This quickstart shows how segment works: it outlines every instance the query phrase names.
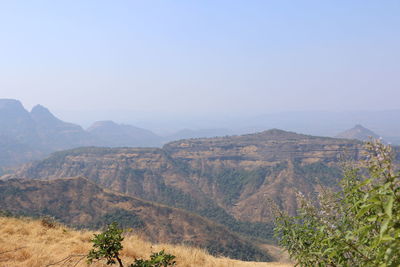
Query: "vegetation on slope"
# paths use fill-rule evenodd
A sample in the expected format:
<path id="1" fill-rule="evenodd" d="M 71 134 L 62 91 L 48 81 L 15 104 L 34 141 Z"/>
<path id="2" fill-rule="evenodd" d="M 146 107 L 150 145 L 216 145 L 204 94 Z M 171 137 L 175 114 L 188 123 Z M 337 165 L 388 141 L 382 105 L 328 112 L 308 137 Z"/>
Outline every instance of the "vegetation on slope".
<path id="1" fill-rule="evenodd" d="M 255 223 L 239 221 L 225 209 L 218 205 L 195 185 L 189 178 L 192 174 L 187 165 L 183 162 L 172 159 L 160 149 L 146 148 L 124 148 L 116 149 L 91 147 L 93 148 L 81 148 L 55 153 L 47 159 L 35 163 L 18 173 L 15 177 L 55 179 L 61 177 L 83 176 L 104 187 L 130 195 L 170 206 L 184 209 L 224 225 L 231 230 L 246 235 L 267 240 L 272 240 L 272 224 L 259 222 Z M 169 177 L 173 177 L 177 180 L 172 184 Z M 243 175 L 249 175 L 246 171 Z"/>
<path id="2" fill-rule="evenodd" d="M 0 216 L 0 262 L 0 266 L 27 267 L 41 267 L 56 263 L 68 257 L 66 266 L 73 266 L 80 258 L 81 260 L 76 266 L 83 267 L 87 265 L 84 259 L 92 246 L 91 240 L 95 232 L 87 231 L 79 231 L 73 230 L 62 225 L 49 225 L 39 220 L 21 219 Z M 128 262 L 132 262 L 136 259 L 141 258 L 147 258 L 150 254 L 163 250 L 176 256 L 177 266 L 188 267 L 202 266 L 207 267 L 239 267 L 262 266 L 266 267 L 271 266 L 291 266 L 290 264 L 278 263 L 244 262 L 221 257 L 217 258 L 208 254 L 205 250 L 187 246 L 164 244 L 153 244 L 145 241 L 136 233 L 130 233 L 125 236 L 121 253 L 121 258 Z M 104 262 L 94 262 L 91 266 L 106 266 Z M 51 266 L 62 266 L 60 263 Z"/>
<path id="3" fill-rule="evenodd" d="M 374 266 L 389 267 L 400 266 L 400 172 L 394 168 L 392 148 L 377 141 L 367 143 L 365 147 L 367 152 L 365 160 L 346 167 L 344 177 L 340 183 L 340 188 L 338 192 L 323 188 L 316 203 L 299 193 L 298 198 L 301 205 L 298 216 L 292 217 L 276 208 L 277 222 L 276 232 L 280 240 L 280 244 L 287 249 L 291 257 L 301 266 Z"/>
<path id="4" fill-rule="evenodd" d="M 137 229 L 153 242 L 183 243 L 205 248 L 214 255 L 223 255 L 233 258 L 245 260 L 255 260 L 266 261 L 271 260 L 267 253 L 247 240 L 228 230 L 223 225 L 217 224 L 207 219 L 180 209 L 165 206 L 120 194 L 104 190 L 95 184 L 83 178 L 71 178 L 67 179 L 58 179 L 49 181 L 35 180 L 23 180 L 13 179 L 5 181 L 0 181 L 0 198 L 1 208 L 16 214 L 31 216 L 37 216 L 50 215 L 67 224 L 82 228 L 98 229 L 114 221 L 121 222 L 121 226 Z"/>
<path id="5" fill-rule="evenodd" d="M 263 239 L 268 242 L 272 237 L 272 219 L 269 209 L 265 204 L 265 196 L 267 195 L 274 199 L 287 211 L 294 212 L 297 207 L 293 192 L 297 189 L 307 192 L 315 191 L 317 180 L 327 185 L 333 185 L 340 172 L 337 168 L 338 154 L 348 150 L 356 158 L 358 151 L 358 143 L 347 140 L 309 136 L 277 130 L 270 130 L 263 133 L 217 138 L 182 140 L 165 145 L 162 149 L 136 148 L 82 148 L 55 153 L 48 159 L 34 163 L 16 173 L 15 177 L 31 179 L 56 179 L 62 177 L 83 176 L 105 188 L 129 195 L 175 207 L 184 209 L 224 225 L 232 231 L 253 238 Z"/>

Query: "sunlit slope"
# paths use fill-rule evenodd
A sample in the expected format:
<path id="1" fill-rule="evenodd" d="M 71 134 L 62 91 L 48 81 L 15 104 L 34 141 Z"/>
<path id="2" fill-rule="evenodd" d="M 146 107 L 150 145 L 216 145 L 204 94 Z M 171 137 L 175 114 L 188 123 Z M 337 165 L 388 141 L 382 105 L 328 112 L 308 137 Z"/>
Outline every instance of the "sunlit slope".
<path id="1" fill-rule="evenodd" d="M 164 242 L 178 244 L 188 244 L 207 249 L 211 254 L 220 255 L 243 260 L 251 260 L 270 261 L 271 259 L 265 251 L 222 226 L 195 214 L 179 209 L 169 207 L 132 197 L 105 190 L 84 178 L 68 178 L 48 181 L 36 180 L 23 180 L 13 179 L 0 182 L 0 196 L 1 210 L 8 211 L 14 214 L 21 214 L 31 216 L 50 215 L 69 225 L 99 229 L 106 223 L 117 222 L 124 228 L 132 228 L 143 234 L 149 240 L 153 242 Z"/>
<path id="2" fill-rule="evenodd" d="M 0 266 L 27 267 L 41 267 L 58 262 L 70 256 L 72 256 L 70 261 L 66 262 L 63 266 L 72 266 L 81 260 L 76 266 L 85 267 L 86 265 L 84 256 L 91 247 L 90 239 L 93 237 L 93 232 L 87 231 L 76 231 L 60 225 L 53 227 L 46 226 L 39 220 L 8 218 L 0 217 Z M 228 266 L 232 267 L 269 266 L 293 266 L 289 264 L 275 262 L 271 263 L 237 261 L 226 258 L 217 258 L 210 255 L 203 250 L 187 246 L 179 246 L 167 244 L 153 244 L 145 241 L 134 233 L 127 236 L 123 242 L 122 258 L 125 263 L 132 263 L 135 258 L 146 258 L 152 253 L 165 249 L 167 253 L 172 254 L 176 256 L 177 266 L 190 266 L 219 267 Z M 97 262 L 90 266 L 106 266 L 104 262 Z M 60 266 L 61 264 L 53 266 Z"/>

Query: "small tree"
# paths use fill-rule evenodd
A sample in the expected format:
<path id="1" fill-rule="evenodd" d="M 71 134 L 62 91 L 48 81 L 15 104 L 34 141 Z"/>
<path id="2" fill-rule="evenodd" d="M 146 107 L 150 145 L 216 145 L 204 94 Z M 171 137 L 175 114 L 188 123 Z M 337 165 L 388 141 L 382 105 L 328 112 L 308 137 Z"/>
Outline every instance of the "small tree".
<path id="1" fill-rule="evenodd" d="M 107 228 L 103 233 L 99 234 L 95 234 L 93 239 L 90 241 L 93 242 L 93 249 L 89 251 L 87 257 L 87 261 L 89 264 L 96 260 L 107 259 L 107 265 L 111 265 L 118 262 L 120 267 L 124 267 L 121 258 L 119 257 L 120 253 L 123 247 L 121 242 L 125 239 L 122 235 L 123 230 L 118 228 L 118 224 L 114 222 L 107 227 Z M 129 265 L 129 267 L 161 267 L 174 266 L 177 264 L 174 260 L 175 256 L 165 253 L 164 250 L 157 253 L 153 253 L 150 257 L 150 260 L 146 260 L 140 259 L 135 260 L 134 264 Z"/>
<path id="2" fill-rule="evenodd" d="M 87 259 L 88 263 L 92 263 L 94 259 L 95 260 L 106 259 L 107 261 L 107 265 L 115 264 L 117 260 L 120 267 L 124 267 L 123 266 L 122 262 L 119 256 L 120 251 L 123 247 L 121 243 L 124 239 L 122 235 L 123 230 L 118 228 L 117 222 L 113 222 L 112 224 L 108 225 L 107 230 L 100 234 L 95 234 L 91 242 L 93 242 L 93 249 L 88 252 Z"/>
<path id="3" fill-rule="evenodd" d="M 340 184 L 340 190 L 336 192 L 326 189 L 322 189 L 317 201 L 311 201 L 299 193 L 298 197 L 300 208 L 298 216 L 292 217 L 280 210 L 273 204 L 276 217 L 276 225 L 275 232 L 281 246 L 287 249 L 291 258 L 295 260 L 300 266 L 400 266 L 400 172 L 395 172 L 392 160 L 392 151 L 390 147 L 383 144 L 379 141 L 367 142 L 365 148 L 366 152 L 365 159 L 359 163 L 347 166 L 344 171 L 344 177 Z"/>

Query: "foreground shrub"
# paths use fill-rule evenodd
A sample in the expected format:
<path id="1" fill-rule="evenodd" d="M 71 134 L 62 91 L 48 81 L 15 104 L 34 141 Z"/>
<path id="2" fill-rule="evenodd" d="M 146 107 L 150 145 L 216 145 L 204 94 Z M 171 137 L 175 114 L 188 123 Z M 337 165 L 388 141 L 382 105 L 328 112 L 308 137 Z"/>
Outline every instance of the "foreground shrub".
<path id="1" fill-rule="evenodd" d="M 122 234 L 123 230 L 118 228 L 117 223 L 113 222 L 115 223 L 110 224 L 104 232 L 100 234 L 95 234 L 93 239 L 91 240 L 93 243 L 93 249 L 89 251 L 87 258 L 89 263 L 91 263 L 95 260 L 106 259 L 107 261 L 107 265 L 115 264 L 117 260 L 121 267 L 123 267 L 122 261 L 119 256 L 120 251 L 123 247 L 121 243 L 123 240 Z"/>
<path id="2" fill-rule="evenodd" d="M 87 257 L 87 261 L 89 264 L 96 260 L 100 260 L 105 259 L 107 265 L 110 265 L 118 263 L 120 267 L 124 266 L 122 261 L 120 257 L 120 252 L 123 248 L 122 243 L 121 243 L 124 239 L 123 235 L 122 237 L 123 230 L 119 228 L 117 222 L 112 222 L 103 233 L 99 234 L 95 234 L 91 242 L 93 242 L 93 249 L 89 251 Z M 137 259 L 134 264 L 129 265 L 129 267 L 161 267 L 174 266 L 177 264 L 174 260 L 175 256 L 165 253 L 164 250 L 157 253 L 153 253 L 150 257 L 150 260 Z"/>
<path id="3" fill-rule="evenodd" d="M 299 193 L 298 198 L 300 206 L 299 215 L 294 217 L 290 216 L 278 209 L 275 204 L 274 212 L 276 216 L 276 225 L 275 232 L 280 241 L 280 245 L 287 249 L 291 258 L 295 260 L 300 266 L 400 266 L 400 174 L 394 170 L 391 147 L 384 145 L 379 141 L 367 142 L 365 148 L 366 152 L 365 159 L 355 164 L 348 164 L 344 169 L 344 176 L 340 184 L 340 190 L 336 192 L 323 188 L 316 201 L 309 200 Z"/>
<path id="4" fill-rule="evenodd" d="M 161 251 L 157 253 L 153 253 L 150 257 L 150 260 L 146 260 L 140 259 L 136 260 L 135 263 L 130 265 L 130 267 L 161 267 L 174 266 L 177 264 L 174 260 L 175 256 L 169 254 L 165 254 L 164 250 Z"/>

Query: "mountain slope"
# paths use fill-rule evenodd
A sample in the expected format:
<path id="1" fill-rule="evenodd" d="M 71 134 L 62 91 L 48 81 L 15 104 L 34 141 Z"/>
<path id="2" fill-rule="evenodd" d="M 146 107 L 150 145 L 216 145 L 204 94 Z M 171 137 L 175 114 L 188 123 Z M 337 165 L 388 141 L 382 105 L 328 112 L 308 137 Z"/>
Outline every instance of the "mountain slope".
<path id="1" fill-rule="evenodd" d="M 25 110 L 20 101 L 12 99 L 0 99 L 0 135 L 9 137 L 22 144 L 29 144 L 31 145 L 39 142 L 39 138 L 36 132 L 36 128 L 35 123 L 31 117 L 29 112 Z"/>
<path id="2" fill-rule="evenodd" d="M 30 179 L 55 179 L 60 177 L 83 176 L 104 187 L 126 194 L 188 210 L 228 226 L 231 230 L 252 236 L 267 239 L 271 233 L 271 217 L 266 198 L 272 198 L 291 214 L 298 208 L 294 192 L 301 191 L 307 194 L 317 191 L 318 183 L 328 186 L 333 186 L 341 175 L 339 164 L 341 153 L 353 158 L 358 158 L 361 143 L 351 140 L 317 137 L 276 130 L 271 130 L 255 134 L 227 137 L 183 140 L 170 143 L 159 149 L 131 148 L 108 149 L 102 148 L 84 148 L 56 153 L 45 160 L 30 164 L 19 170 L 15 177 Z"/>
<path id="3" fill-rule="evenodd" d="M 253 225 L 239 222 L 199 188 L 190 178 L 191 172 L 183 162 L 173 159 L 163 149 L 149 148 L 96 148 L 82 148 L 55 153 L 47 159 L 27 165 L 13 176 L 28 179 L 56 179 L 60 177 L 68 177 L 81 176 L 87 178 L 103 187 L 122 193 L 171 206 L 185 209 L 225 225 L 234 231 L 239 232 L 266 239 L 270 239 L 272 234 L 272 226 L 263 224 Z"/>
<path id="4" fill-rule="evenodd" d="M 68 123 L 61 120 L 57 118 L 46 108 L 40 105 L 36 105 L 30 113 L 31 117 L 35 123 L 36 130 L 40 138 L 41 142 L 41 148 L 52 152 L 54 151 L 66 149 L 79 146 L 83 146 L 94 145 L 96 142 L 95 138 L 83 130 L 83 128 L 78 125 L 72 123 Z"/>
<path id="5" fill-rule="evenodd" d="M 5 166 L 11 166 L 27 162 L 32 161 L 39 158 L 43 158 L 46 154 L 39 149 L 30 146 L 30 145 L 17 140 L 7 135 L 1 134 L 0 135 L 0 170 Z"/>
<path id="6" fill-rule="evenodd" d="M 12 167 L 36 159 L 40 159 L 53 152 L 68 149 L 85 146 L 119 146 L 123 147 L 136 146 L 144 147 L 149 146 L 161 146 L 162 142 L 161 138 L 150 131 L 129 125 L 119 125 L 110 121 L 100 122 L 96 123 L 86 131 L 81 126 L 63 121 L 54 116 L 48 109 L 40 105 L 34 106 L 30 113 L 24 108 L 20 101 L 12 99 L 0 99 L 0 140 L 3 149 L 0 150 L 0 168 L 5 167 Z"/>
<path id="7" fill-rule="evenodd" d="M 50 181 L 13 179 L 0 182 L 0 195 L 1 209 L 6 210 L 14 214 L 22 214 L 31 216 L 50 215 L 69 225 L 98 228 L 117 220 L 124 227 L 132 227 L 154 242 L 183 243 L 206 248 L 212 253 L 247 260 L 255 259 L 266 260 L 270 259 L 268 255 L 247 241 L 228 231 L 222 226 L 211 222 L 201 217 L 181 210 L 168 207 L 103 190 L 98 186 L 84 178 L 71 178 L 67 179 L 57 179 Z"/>
<path id="8" fill-rule="evenodd" d="M 92 140 L 84 130 L 78 125 L 63 122 L 55 117 L 45 108 L 41 106 L 34 107 L 29 113 L 18 100 L 8 99 L 0 99 L 0 135 L 2 146 L 0 153 L 0 167 L 9 166 L 14 166 L 35 159 L 42 158 L 52 152 L 73 147 L 92 144 Z"/>
<path id="9" fill-rule="evenodd" d="M 376 139 L 381 137 L 372 131 L 366 128 L 361 125 L 356 125 L 356 126 L 341 133 L 335 136 L 337 138 L 354 139 L 362 141 L 367 141 L 371 138 L 375 138 Z"/>
<path id="10" fill-rule="evenodd" d="M 117 124 L 112 121 L 98 121 L 86 130 L 99 139 L 98 144 L 103 146 L 118 147 L 156 147 L 161 146 L 162 141 L 160 137 L 148 130 L 136 127 L 131 125 Z"/>
<path id="11" fill-rule="evenodd" d="M 24 218 L 20 218 L 0 217 L 0 237 L 0 258 L 1 266 L 26 267 L 42 267 L 59 262 L 59 265 L 70 266 L 87 267 L 87 263 L 84 261 L 85 256 L 92 247 L 91 239 L 96 232 L 88 231 L 79 231 L 60 225 L 49 227 L 40 220 L 35 220 Z M 198 248 L 180 245 L 149 243 L 136 233 L 129 233 L 124 236 L 123 249 L 120 256 L 125 264 L 131 263 L 138 258 L 148 258 L 150 254 L 163 250 L 168 253 L 176 256 L 177 266 L 184 267 L 193 267 L 197 266 L 208 267 L 246 267 L 255 266 L 264 267 L 283 266 L 288 267 L 293 265 L 288 263 L 268 262 L 247 262 L 229 259 L 221 257 L 216 258 L 210 255 L 203 250 Z M 90 266 L 95 267 L 105 267 L 105 261 L 93 262 Z M 63 262 L 62 259 L 66 259 L 72 255 L 83 255 L 73 257 Z"/>
<path id="12" fill-rule="evenodd" d="M 338 164 L 340 154 L 345 153 L 353 158 L 357 158 L 360 144 L 354 141 L 304 135 L 274 129 L 260 133 L 238 136 L 215 138 L 183 140 L 167 144 L 163 148 L 175 159 L 184 162 L 191 171 L 191 179 L 199 188 L 231 214 L 241 220 L 257 222 L 270 220 L 269 208 L 265 203 L 266 197 L 274 199 L 287 211 L 294 213 L 297 208 L 295 194 L 297 190 L 307 193 L 316 191 L 317 180 L 328 186 L 334 184 L 341 174 Z"/>

